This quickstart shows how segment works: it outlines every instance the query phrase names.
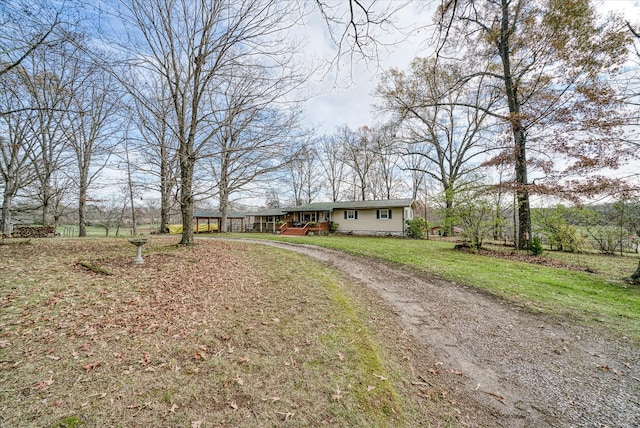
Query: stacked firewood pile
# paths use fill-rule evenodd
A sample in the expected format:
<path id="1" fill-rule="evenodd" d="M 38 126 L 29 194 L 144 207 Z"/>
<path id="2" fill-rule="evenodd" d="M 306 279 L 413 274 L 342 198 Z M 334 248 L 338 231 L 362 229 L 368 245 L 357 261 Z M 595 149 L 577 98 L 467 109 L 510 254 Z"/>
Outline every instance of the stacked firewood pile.
<path id="1" fill-rule="evenodd" d="M 56 235 L 56 230 L 55 226 L 15 226 L 12 233 L 12 237 L 17 238 L 39 238 L 52 237 Z"/>

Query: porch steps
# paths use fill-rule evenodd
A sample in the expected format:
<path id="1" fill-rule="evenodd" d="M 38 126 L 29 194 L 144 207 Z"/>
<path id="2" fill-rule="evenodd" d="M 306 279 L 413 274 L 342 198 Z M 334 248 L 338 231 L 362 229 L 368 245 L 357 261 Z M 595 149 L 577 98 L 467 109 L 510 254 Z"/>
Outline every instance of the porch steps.
<path id="1" fill-rule="evenodd" d="M 306 228 L 301 228 L 287 227 L 282 233 L 282 235 L 293 236 L 303 236 L 307 234 L 308 229 Z"/>

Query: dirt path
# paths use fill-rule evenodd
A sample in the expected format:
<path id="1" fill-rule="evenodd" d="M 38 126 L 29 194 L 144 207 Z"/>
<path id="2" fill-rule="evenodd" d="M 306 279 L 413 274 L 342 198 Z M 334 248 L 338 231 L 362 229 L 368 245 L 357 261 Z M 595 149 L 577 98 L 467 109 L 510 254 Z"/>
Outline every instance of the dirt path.
<path id="1" fill-rule="evenodd" d="M 259 241 L 253 241 L 291 250 L 320 260 L 375 291 L 395 310 L 403 327 L 414 337 L 414 363 L 426 381 L 448 390 L 451 397 L 470 415 L 469 424 L 479 426 L 532 427 L 640 427 L 640 350 L 624 340 L 614 342 L 591 330 L 576 326 L 568 320 L 559 320 L 529 312 L 472 289 L 383 262 L 311 246 Z"/>

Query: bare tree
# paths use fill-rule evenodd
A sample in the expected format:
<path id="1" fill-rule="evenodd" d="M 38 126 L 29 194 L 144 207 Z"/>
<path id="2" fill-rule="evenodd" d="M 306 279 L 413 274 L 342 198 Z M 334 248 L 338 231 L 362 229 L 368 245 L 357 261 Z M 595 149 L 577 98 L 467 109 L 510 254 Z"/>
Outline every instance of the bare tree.
<path id="1" fill-rule="evenodd" d="M 102 171 L 107 165 L 117 141 L 114 140 L 118 126 L 114 119 L 117 119 L 118 97 L 119 86 L 112 76 L 93 64 L 88 65 L 79 61 L 74 81 L 76 86 L 70 95 L 72 99 L 71 108 L 65 113 L 65 120 L 67 124 L 65 131 L 65 138 L 75 156 L 75 163 L 78 173 L 70 176 L 73 180 L 78 192 L 78 211 L 79 237 L 86 237 L 86 221 L 85 217 L 90 187 L 95 184 Z"/>
<path id="2" fill-rule="evenodd" d="M 318 195 L 321 189 L 322 180 L 318 170 L 318 154 L 313 140 L 304 139 L 299 150 L 299 155 L 287 164 L 284 178 L 288 183 L 293 196 L 293 201 L 294 205 L 306 204 L 312 202 Z"/>
<path id="3" fill-rule="evenodd" d="M 64 33 L 56 34 L 56 29 L 61 25 L 60 11 L 53 7 L 53 4 L 45 0 L 29 1 L 22 0 L 0 1 L 0 77 L 19 66 L 42 45 L 46 43 L 53 43 L 54 39 L 64 37 Z M 0 114 L 7 114 L 3 110 Z"/>
<path id="4" fill-rule="evenodd" d="M 138 223 L 136 201 L 140 198 L 138 194 L 137 184 L 135 178 L 135 160 L 132 155 L 129 140 L 128 132 L 126 132 L 124 138 L 124 144 L 123 151 L 120 155 L 123 159 L 126 175 L 126 191 L 128 195 L 131 217 L 131 232 L 133 236 L 138 236 Z"/>
<path id="5" fill-rule="evenodd" d="M 269 188 L 265 194 L 265 207 L 268 208 L 280 208 L 281 206 L 278 190 L 276 188 L 272 187 L 273 188 Z"/>
<path id="6" fill-rule="evenodd" d="M 236 192 L 245 188 L 250 184 L 254 186 L 261 180 L 287 166 L 303 152 L 304 148 L 292 143 L 300 139 L 295 133 L 298 113 L 294 103 L 279 102 L 283 96 L 299 83 L 294 74 L 289 71 L 280 72 L 275 77 L 265 64 L 245 64 L 245 68 L 236 70 L 234 76 L 227 76 L 224 82 L 220 82 L 221 94 L 214 93 L 211 99 L 211 104 L 217 106 L 212 115 L 213 121 L 212 126 L 218 126 L 217 132 L 212 135 L 208 153 L 213 162 L 213 176 L 216 180 L 215 186 L 217 190 L 221 215 L 221 230 L 226 230 L 226 219 L 231 196 Z"/>
<path id="7" fill-rule="evenodd" d="M 125 190 L 117 196 L 113 195 L 109 196 L 103 201 L 95 206 L 100 215 L 100 219 L 99 223 L 105 230 L 105 236 L 109 236 L 112 229 L 116 227 L 116 236 L 118 236 L 119 230 L 123 222 L 123 217 L 128 201 L 128 196 Z"/>
<path id="8" fill-rule="evenodd" d="M 485 92 L 483 79 L 478 79 L 469 87 L 457 85 L 465 71 L 456 63 L 450 64 L 416 57 L 411 64 L 409 73 L 393 69 L 384 75 L 376 92 L 382 101 L 381 110 L 391 112 L 394 121 L 399 124 L 401 136 L 405 143 L 405 155 L 414 156 L 424 156 L 426 163 L 422 171 L 441 184 L 445 199 L 444 216 L 444 235 L 448 236 L 452 234 L 455 194 L 467 186 L 472 175 L 481 167 L 483 158 L 491 147 L 486 143 L 488 130 L 487 110 L 491 108 L 490 94 Z"/>
<path id="9" fill-rule="evenodd" d="M 0 108 L 4 111 L 12 111 L 14 113 L 0 116 L 0 172 L 2 192 L 2 236 L 8 236 L 10 232 L 11 214 L 13 198 L 35 179 L 31 162 L 31 154 L 36 146 L 36 142 L 32 137 L 30 130 L 31 123 L 29 99 L 21 89 L 23 88 L 21 84 L 25 71 L 22 67 L 16 67 L 2 77 L 3 88 L 0 92 Z"/>
<path id="10" fill-rule="evenodd" d="M 342 147 L 342 160 L 349 169 L 353 179 L 350 185 L 353 191 L 353 199 L 365 201 L 371 199 L 372 195 L 370 185 L 370 176 L 375 160 L 375 152 L 371 129 L 367 127 L 363 127 L 353 132 L 348 126 L 344 126 L 339 129 L 337 137 Z"/>
<path id="11" fill-rule="evenodd" d="M 363 59 L 368 62 L 377 62 L 380 49 L 387 49 L 411 30 L 397 26 L 396 16 L 403 10 L 411 5 L 411 1 L 405 0 L 400 1 L 356 0 L 333 1 L 315 0 L 315 4 L 326 25 L 331 39 L 337 50 L 334 62 L 339 65 L 340 60 L 347 59 L 347 63 L 352 64 L 358 60 Z"/>
<path id="12" fill-rule="evenodd" d="M 170 210 L 174 201 L 173 196 L 177 186 L 178 166 L 178 148 L 176 136 L 172 128 L 176 123 L 173 109 L 169 95 L 168 82 L 161 79 L 154 79 L 147 77 L 144 82 L 131 75 L 131 82 L 127 86 L 135 91 L 131 99 L 132 106 L 130 111 L 133 116 L 131 122 L 140 138 L 132 138 L 132 143 L 137 151 L 143 157 L 145 162 L 135 164 L 135 170 L 156 178 L 152 184 L 145 187 L 158 190 L 160 195 L 160 213 L 159 232 L 163 233 L 168 230 Z"/>
<path id="13" fill-rule="evenodd" d="M 408 172 L 409 187 L 411 190 L 412 199 L 417 199 L 425 185 L 425 180 L 427 164 L 424 156 L 420 153 L 416 153 L 406 148 L 399 147 L 400 151 L 407 153 L 400 157 L 401 170 Z"/>
<path id="14" fill-rule="evenodd" d="M 342 147 L 337 135 L 321 137 L 319 144 L 319 161 L 322 167 L 326 181 L 329 186 L 329 194 L 331 201 L 335 202 L 339 200 L 342 188 L 345 178 L 345 163 L 343 162 Z"/>
<path id="15" fill-rule="evenodd" d="M 631 116 L 629 124 L 633 131 L 629 133 L 628 141 L 636 146 L 640 146 L 640 131 L 638 131 L 640 124 L 640 30 L 640 25 L 634 25 L 627 21 L 627 26 L 633 38 L 633 42 L 630 46 L 631 54 L 631 60 L 635 66 L 627 67 L 625 79 L 622 79 L 621 85 L 622 87 L 621 91 L 625 94 L 625 102 L 628 106 L 631 112 Z M 640 277 L 640 269 L 637 276 Z"/>
<path id="16" fill-rule="evenodd" d="M 66 181 L 60 172 L 71 166 L 71 154 L 65 144 L 66 113 L 72 108 L 73 91 L 78 82 L 73 81 L 78 77 L 78 50 L 70 45 L 43 46 L 23 62 L 25 71 L 22 83 L 33 107 L 30 114 L 34 118 L 30 121 L 32 138 L 38 143 L 38 150 L 32 151 L 32 164 L 39 184 L 38 191 L 33 193 L 41 208 L 43 225 L 55 224 L 55 206 L 59 205 L 64 196 L 63 187 L 59 186 L 59 180 Z"/>
<path id="17" fill-rule="evenodd" d="M 175 122 L 171 127 L 178 144 L 179 178 L 179 200 L 181 207 L 183 230 L 181 245 L 193 244 L 194 175 L 196 162 L 204 156 L 203 148 L 211 143 L 211 139 L 220 129 L 211 115 L 215 109 L 211 102 L 223 78 L 230 78 L 236 75 L 236 71 L 253 58 L 270 56 L 274 58 L 285 49 L 280 38 L 293 23 L 290 18 L 295 4 L 273 0 L 250 0 L 239 2 L 229 0 L 212 2 L 203 0 L 184 2 L 173 0 L 122 0 L 130 15 L 131 24 L 140 32 L 133 40 L 142 42 L 131 61 L 139 68 L 141 74 L 150 73 L 166 81 Z M 228 188 L 223 182 L 222 189 Z"/>
<path id="18" fill-rule="evenodd" d="M 400 169 L 398 165 L 400 153 L 397 146 L 396 127 L 390 124 L 386 124 L 370 128 L 371 149 L 373 151 L 374 161 L 369 174 L 369 179 L 372 199 L 377 200 L 398 198 L 404 191 L 404 183 L 400 178 Z"/>
<path id="19" fill-rule="evenodd" d="M 45 43 L 52 44 L 65 33 L 54 34 L 60 25 L 60 13 L 48 1 L 42 0 L 37 2 L 16 0 L 7 2 L 0 2 L 0 90 L 3 94 L 0 114 L 6 127 L 4 131 L 6 137 L 2 139 L 2 157 L 3 195 L 2 230 L 3 236 L 8 233 L 10 220 L 12 200 L 19 190 L 31 183 L 33 176 L 33 165 L 28 157 L 37 152 L 37 146 L 29 127 L 36 125 L 28 114 L 42 107 L 33 104 L 28 91 L 24 91 L 25 87 L 24 83 L 31 78 L 26 61 Z"/>
<path id="20" fill-rule="evenodd" d="M 508 185 L 504 184 L 513 182 L 513 172 L 512 165 L 508 162 L 506 163 L 495 163 L 497 175 L 497 183 L 489 189 L 493 191 L 490 194 L 494 204 L 494 218 L 493 239 L 496 240 L 506 239 L 504 229 L 507 222 L 509 207 L 509 203 L 508 198 L 511 193 Z M 514 240 L 517 238 L 515 235 Z"/>

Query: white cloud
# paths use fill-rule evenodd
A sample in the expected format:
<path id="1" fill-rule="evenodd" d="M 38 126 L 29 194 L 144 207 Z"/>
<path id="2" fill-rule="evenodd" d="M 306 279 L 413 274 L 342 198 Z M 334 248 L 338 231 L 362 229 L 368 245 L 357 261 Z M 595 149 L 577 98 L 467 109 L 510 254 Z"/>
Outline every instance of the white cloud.
<path id="1" fill-rule="evenodd" d="M 376 121 L 376 114 L 373 110 L 374 98 L 373 93 L 378 83 L 381 72 L 392 67 L 405 69 L 415 56 L 426 56 L 424 42 L 427 36 L 424 29 L 416 29 L 431 21 L 432 12 L 421 5 L 412 3 L 395 14 L 394 24 L 405 31 L 385 34 L 381 33 L 375 35 L 378 41 L 376 58 L 366 61 L 357 52 L 351 57 L 344 55 L 337 65 L 333 64 L 328 73 L 319 73 L 314 81 L 309 82 L 309 91 L 317 95 L 307 102 L 305 111 L 310 122 L 322 132 L 331 133 L 339 126 L 346 125 L 354 129 L 366 125 L 373 125 Z M 308 38 L 307 55 L 312 55 L 317 62 L 320 57 L 319 53 L 325 54 L 324 61 L 334 61 L 337 50 L 329 36 L 326 23 L 316 14 L 309 19 L 305 33 Z"/>
<path id="2" fill-rule="evenodd" d="M 334 67 L 329 74 L 316 76 L 316 80 L 309 83 L 309 91 L 316 95 L 306 103 L 305 110 L 308 120 L 322 132 L 331 133 L 338 127 L 345 124 L 354 129 L 362 126 L 376 124 L 376 115 L 372 108 L 375 102 L 373 93 L 378 82 L 381 71 L 394 67 L 405 70 L 414 56 L 428 56 L 428 48 L 425 43 L 430 36 L 428 25 L 432 20 L 432 9 L 427 9 L 415 2 L 402 10 L 395 16 L 397 25 L 402 28 L 414 29 L 408 32 L 403 40 L 388 46 L 380 46 L 377 63 L 360 61 L 351 64 L 343 60 L 338 69 Z M 337 51 L 328 34 L 325 21 L 317 14 L 311 14 L 305 29 L 305 36 L 308 40 L 307 53 L 312 55 L 316 61 L 324 56 L 324 61 L 332 60 Z M 640 14 L 640 0 L 599 0 L 598 9 L 603 15 L 615 11 L 621 12 L 628 20 L 637 21 Z M 386 41 L 391 41 L 392 36 L 387 35 Z"/>

